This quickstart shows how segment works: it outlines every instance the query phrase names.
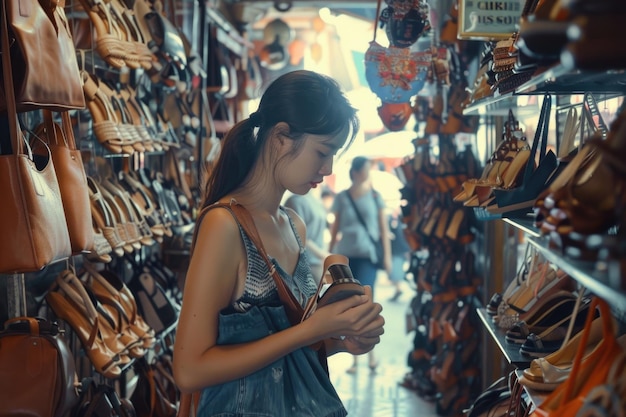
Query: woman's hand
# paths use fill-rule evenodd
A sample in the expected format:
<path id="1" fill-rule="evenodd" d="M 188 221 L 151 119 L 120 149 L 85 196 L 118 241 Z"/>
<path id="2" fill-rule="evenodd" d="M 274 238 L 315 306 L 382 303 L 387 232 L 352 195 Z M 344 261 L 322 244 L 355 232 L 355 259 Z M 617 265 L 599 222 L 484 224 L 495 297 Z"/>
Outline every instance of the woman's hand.
<path id="1" fill-rule="evenodd" d="M 329 338 L 344 339 L 344 350 L 358 354 L 369 351 L 380 341 L 380 337 L 384 332 L 384 319 L 381 314 L 382 306 L 372 301 L 372 294 L 371 287 L 365 286 L 365 294 L 360 296 L 353 296 L 341 301 L 322 307 L 315 311 L 307 321 L 318 329 L 323 339 Z"/>

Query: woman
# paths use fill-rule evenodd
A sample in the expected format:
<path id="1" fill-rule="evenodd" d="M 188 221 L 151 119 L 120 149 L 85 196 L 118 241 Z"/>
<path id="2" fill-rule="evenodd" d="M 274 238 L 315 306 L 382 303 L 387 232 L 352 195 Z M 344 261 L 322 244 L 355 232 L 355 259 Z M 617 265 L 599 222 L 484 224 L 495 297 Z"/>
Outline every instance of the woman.
<path id="1" fill-rule="evenodd" d="M 384 201 L 379 193 L 373 188 L 370 176 L 371 164 L 369 159 L 361 156 L 353 158 L 349 173 L 352 186 L 340 192 L 335 197 L 331 210 L 334 216 L 334 221 L 331 227 L 331 238 L 329 250 L 347 256 L 350 261 L 350 266 L 354 276 L 364 285 L 371 287 L 373 295 L 378 269 L 376 265 L 378 262 L 375 241 L 381 241 L 383 246 L 383 264 L 387 274 L 391 273 L 391 252 Z M 377 364 L 373 351 L 369 351 L 369 367 L 373 372 Z M 355 355 L 353 366 L 348 369 L 348 373 L 355 373 L 357 369 L 357 358 Z"/>
<path id="2" fill-rule="evenodd" d="M 321 183 L 324 177 L 331 174 L 335 154 L 354 139 L 359 119 L 333 79 L 308 71 L 296 71 L 280 76 L 267 88 L 260 101 L 258 110 L 234 126 L 225 138 L 220 156 L 208 180 L 202 214 L 197 223 L 193 249 L 187 274 L 174 351 L 174 375 L 181 392 L 202 391 L 197 416 L 273 415 L 308 416 L 345 416 L 346 412 L 316 354 L 309 346 L 321 342 L 329 355 L 338 352 L 367 353 L 380 341 L 384 323 L 381 306 L 372 301 L 371 289 L 366 288 L 365 295 L 352 297 L 316 310 L 306 321 L 292 325 L 288 323 L 268 266 L 230 211 L 224 207 L 207 209 L 215 203 L 239 203 L 250 213 L 273 265 L 302 306 L 316 291 L 318 285 L 310 271 L 305 251 L 306 229 L 301 219 L 291 210 L 280 206 L 285 191 L 303 195 Z"/>

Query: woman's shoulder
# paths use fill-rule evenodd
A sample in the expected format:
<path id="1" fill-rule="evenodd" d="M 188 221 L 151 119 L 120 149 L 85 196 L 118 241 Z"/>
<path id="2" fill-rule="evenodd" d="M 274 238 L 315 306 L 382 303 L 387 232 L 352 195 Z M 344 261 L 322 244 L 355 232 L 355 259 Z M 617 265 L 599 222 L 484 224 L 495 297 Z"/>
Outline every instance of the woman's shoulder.
<path id="1" fill-rule="evenodd" d="M 222 238 L 227 235 L 239 234 L 238 224 L 232 211 L 228 209 L 228 205 L 212 205 L 203 209 L 200 214 L 196 223 L 196 227 L 201 231 L 205 230 L 209 230 L 212 236 L 218 238 Z"/>

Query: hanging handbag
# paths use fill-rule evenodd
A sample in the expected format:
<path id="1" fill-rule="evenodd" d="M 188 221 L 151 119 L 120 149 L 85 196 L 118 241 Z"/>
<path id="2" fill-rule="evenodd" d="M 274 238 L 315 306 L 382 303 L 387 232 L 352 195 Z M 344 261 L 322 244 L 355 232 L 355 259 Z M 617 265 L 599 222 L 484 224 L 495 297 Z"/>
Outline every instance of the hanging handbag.
<path id="1" fill-rule="evenodd" d="M 4 17 L 8 23 L 5 33 L 9 34 L 9 46 L 1 48 L 5 51 L 9 51 L 11 65 L 7 67 L 13 71 L 13 88 L 18 112 L 47 108 L 53 110 L 81 109 L 85 107 L 84 95 L 76 57 L 76 52 L 64 10 L 64 1 L 6 0 Z M 9 89 L 0 85 L 0 111 L 6 111 L 8 107 L 7 98 Z M 5 77 L 8 69 L 2 69 L 1 75 Z"/>
<path id="2" fill-rule="evenodd" d="M 76 376 L 74 359 L 64 339 L 60 336 L 57 324 L 39 318 L 27 317 L 16 317 L 5 322 L 5 328 L 0 334 L 0 416 L 62 417 L 66 416 L 78 401 L 78 394 L 76 390 Z"/>
<path id="3" fill-rule="evenodd" d="M 532 413 L 530 417 L 564 417 L 575 416 L 583 405 L 587 396 L 596 387 L 607 383 L 617 359 L 624 353 L 616 338 L 616 324 L 608 304 L 598 297 L 594 297 L 591 302 L 585 326 L 581 334 L 581 340 L 572 365 L 570 376 L 549 395 Z M 586 352 L 587 343 L 596 312 L 596 308 L 599 308 L 603 331 L 603 337 L 590 354 Z"/>
<path id="4" fill-rule="evenodd" d="M 11 54 L 4 53 L 2 57 L 5 91 L 10 91 L 6 96 L 8 107 L 9 140 L 12 151 L 2 150 L 0 157 L 0 192 L 4 202 L 0 207 L 0 229 L 7 238 L 0 240 L 0 273 L 8 274 L 38 271 L 51 262 L 66 258 L 71 255 L 71 249 L 68 230 L 53 162 L 49 150 L 42 165 L 36 165 L 29 148 L 28 154 L 24 153 L 25 142 L 17 120 L 15 96 L 12 89 L 13 79 Z M 11 2 L 2 2 L 2 50 L 8 51 L 10 41 L 8 35 L 8 11 L 6 7 Z"/>
<path id="5" fill-rule="evenodd" d="M 176 405 L 171 400 L 168 396 L 161 382 L 155 374 L 155 369 L 154 365 L 148 363 L 144 357 L 136 361 L 135 368 L 137 372 L 138 378 L 137 384 L 130 398 L 132 403 L 135 407 L 137 417 L 175 417 L 177 413 Z"/>
<path id="6" fill-rule="evenodd" d="M 357 217 L 362 226 L 365 228 L 368 237 L 374 246 L 376 256 L 376 260 L 373 262 L 377 269 L 383 270 L 385 269 L 384 260 L 384 247 L 382 239 L 375 240 L 369 232 L 368 228 L 357 207 L 349 192 L 346 192 L 348 198 L 351 203 Z"/>
<path id="7" fill-rule="evenodd" d="M 43 110 L 44 122 L 35 129 L 35 134 L 47 142 L 54 163 L 70 239 L 72 254 L 79 254 L 91 251 L 94 246 L 94 234 L 92 224 L 89 195 L 86 175 L 80 150 L 77 149 L 70 119 L 68 112 L 61 112 L 61 127 L 53 121 L 52 111 Z"/>

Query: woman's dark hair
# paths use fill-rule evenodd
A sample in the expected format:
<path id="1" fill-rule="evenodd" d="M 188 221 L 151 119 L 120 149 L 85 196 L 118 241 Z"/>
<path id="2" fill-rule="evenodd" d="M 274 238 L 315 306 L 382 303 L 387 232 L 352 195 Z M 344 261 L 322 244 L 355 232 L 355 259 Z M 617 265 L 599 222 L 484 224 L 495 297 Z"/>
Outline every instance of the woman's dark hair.
<path id="1" fill-rule="evenodd" d="M 206 183 L 205 196 L 203 207 L 214 203 L 242 185 L 255 163 L 265 145 L 269 134 L 276 124 L 283 122 L 289 126 L 289 135 L 291 139 L 301 139 L 305 134 L 316 135 L 334 135 L 344 131 L 349 131 L 348 145 L 353 141 L 359 128 L 359 121 L 355 110 L 343 94 L 337 82 L 326 76 L 306 70 L 299 70 L 284 74 L 271 83 L 262 96 L 257 110 L 250 117 L 239 122 L 231 129 L 223 140 L 221 153 Z"/>

